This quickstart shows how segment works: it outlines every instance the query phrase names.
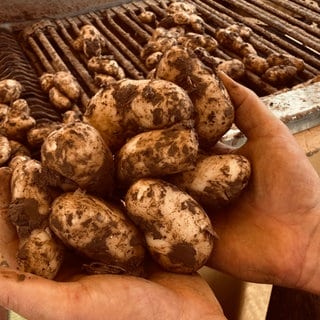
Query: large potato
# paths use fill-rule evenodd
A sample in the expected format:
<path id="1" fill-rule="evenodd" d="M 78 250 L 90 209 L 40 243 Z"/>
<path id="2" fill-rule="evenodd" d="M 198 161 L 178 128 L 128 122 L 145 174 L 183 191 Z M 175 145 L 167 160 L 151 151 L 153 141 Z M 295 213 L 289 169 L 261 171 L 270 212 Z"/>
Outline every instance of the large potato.
<path id="1" fill-rule="evenodd" d="M 194 107 L 189 97 L 185 91 L 173 83 L 163 80 L 139 80 L 123 79 L 99 91 L 90 101 L 84 115 L 84 121 L 92 125 L 98 130 L 109 147 L 113 150 L 119 149 L 125 142 L 129 138 L 141 132 L 169 127 L 176 123 L 191 119 L 194 113 Z"/>
<path id="2" fill-rule="evenodd" d="M 173 183 L 190 194 L 202 205 L 206 207 L 219 207 L 228 203 L 238 197 L 246 186 L 250 176 L 251 170 L 250 163 L 244 156 L 229 154 L 223 155 L 200 156 L 194 169 L 182 172 L 172 176 L 169 181 Z"/>
<path id="3" fill-rule="evenodd" d="M 48 178 L 52 175 L 60 175 L 72 181 L 79 187 L 104 197 L 110 194 L 113 188 L 113 181 L 114 169 L 113 158 L 111 152 L 106 145 L 98 131 L 90 125 L 79 122 L 69 124 L 65 125 L 49 134 L 45 139 L 41 148 L 41 161 L 46 170 L 49 171 Z"/>
<path id="4" fill-rule="evenodd" d="M 117 207 L 110 203 L 105 202 L 93 196 L 77 191 L 73 193 L 66 193 L 56 198 L 52 205 L 52 211 L 50 217 L 50 226 L 54 233 L 61 239 L 63 243 L 95 261 L 105 265 L 105 271 L 115 270 L 122 273 L 139 274 L 141 271 L 144 258 L 144 251 L 143 240 L 138 230 L 128 217 Z"/>
<path id="5" fill-rule="evenodd" d="M 234 110 L 228 94 L 223 85 L 216 75 L 200 61 L 196 55 L 186 48 L 179 46 L 175 46 L 165 52 L 156 69 L 155 78 L 164 79 L 175 83 L 187 91 L 194 105 L 196 113 L 195 122 L 195 127 L 199 137 L 200 146 L 205 147 L 214 145 L 231 126 L 234 119 Z"/>
<path id="6" fill-rule="evenodd" d="M 193 129 L 187 129 L 179 127 L 173 127 L 168 129 L 154 130 L 138 134 L 127 142 L 120 150 L 116 158 L 117 172 L 117 177 L 120 184 L 126 186 L 134 181 L 144 177 L 157 177 L 175 173 L 190 169 L 194 167 L 198 152 L 198 143 L 196 135 Z"/>
<path id="7" fill-rule="evenodd" d="M 161 180 L 153 179 L 140 179 L 131 186 L 126 195 L 125 200 L 128 213 L 131 218 L 145 234 L 146 244 L 153 258 L 165 269 L 173 272 L 186 273 L 191 273 L 197 270 L 204 265 L 212 251 L 215 237 L 215 233 L 208 217 L 200 205 L 189 195 L 173 185 Z"/>

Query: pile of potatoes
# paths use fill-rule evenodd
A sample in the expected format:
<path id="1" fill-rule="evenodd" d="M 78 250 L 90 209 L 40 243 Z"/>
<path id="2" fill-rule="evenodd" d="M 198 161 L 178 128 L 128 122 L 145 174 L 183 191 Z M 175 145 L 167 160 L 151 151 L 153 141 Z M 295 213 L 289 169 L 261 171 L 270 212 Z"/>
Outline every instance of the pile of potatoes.
<path id="1" fill-rule="evenodd" d="M 278 88 L 286 86 L 291 84 L 293 79 L 303 71 L 305 67 L 304 61 L 289 54 L 279 53 L 273 52 L 266 56 L 261 56 L 250 42 L 251 37 L 253 32 L 250 28 L 242 24 L 234 24 L 224 28 L 217 28 L 213 37 L 206 34 L 204 21 L 197 13 L 195 5 L 191 3 L 182 1 L 172 1 L 166 9 L 166 15 L 158 23 L 150 39 L 141 52 L 141 57 L 144 61 L 152 76 L 156 67 L 166 51 L 174 46 L 181 46 L 189 49 L 196 53 L 199 59 L 212 69 L 218 71 L 223 71 L 234 79 L 238 80 L 243 78 L 247 70 L 251 71 L 260 76 L 268 83 Z M 224 48 L 239 56 L 239 58 L 231 58 L 227 60 L 216 55 L 216 49 L 220 47 Z"/>
<path id="2" fill-rule="evenodd" d="M 64 257 L 71 252 L 82 258 L 84 270 L 90 273 L 119 273 L 143 276 L 145 261 L 150 257 L 167 271 L 182 273 L 193 273 L 204 265 L 212 252 L 218 237 L 214 230 L 214 211 L 222 208 L 240 197 L 249 180 L 251 169 L 249 161 L 243 156 L 231 154 L 216 154 L 212 151 L 219 140 L 230 128 L 234 120 L 234 109 L 228 94 L 216 74 L 206 67 L 189 46 L 174 45 L 161 52 L 161 57 L 154 66 L 153 78 L 138 80 L 129 79 L 122 76 L 102 87 L 90 100 L 83 115 L 65 112 L 62 123 L 54 123 L 48 130 L 35 126 L 29 129 L 26 136 L 38 135 L 37 144 L 39 155 L 37 159 L 28 154 L 20 154 L 11 160 L 3 161 L 3 167 L 11 171 L 11 200 L 8 210 L 8 218 L 16 228 L 20 241 L 17 257 L 19 269 L 52 279 L 56 277 L 64 263 Z M 192 15 L 192 19 L 185 22 L 182 27 L 190 26 L 199 30 L 202 22 L 198 17 L 194 8 L 182 2 L 175 2 L 167 22 Z M 98 38 L 97 50 L 89 50 L 90 43 L 81 39 L 79 47 L 87 56 L 100 55 L 102 39 Z M 63 86 L 64 93 L 74 90 L 74 85 L 71 81 Z M 208 48 L 215 45 L 205 38 L 192 41 L 207 41 Z"/>

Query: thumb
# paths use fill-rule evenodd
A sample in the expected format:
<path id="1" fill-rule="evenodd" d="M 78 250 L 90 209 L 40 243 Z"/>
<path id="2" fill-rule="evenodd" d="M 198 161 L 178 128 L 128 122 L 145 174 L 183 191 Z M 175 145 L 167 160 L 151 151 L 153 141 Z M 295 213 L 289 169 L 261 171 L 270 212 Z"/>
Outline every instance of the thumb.
<path id="1" fill-rule="evenodd" d="M 287 127 L 273 114 L 253 91 L 240 84 L 232 79 L 223 72 L 219 72 L 219 76 L 226 88 L 235 107 L 235 122 L 238 127 L 245 135 L 248 139 L 257 138 L 273 135 L 277 135 L 281 132 L 288 133 Z"/>
<path id="2" fill-rule="evenodd" d="M 63 289 L 65 285 L 44 278 L 6 268 L 0 268 L 0 306 L 13 311 L 28 319 L 62 319 L 64 307 L 63 302 L 67 301 L 67 292 Z"/>

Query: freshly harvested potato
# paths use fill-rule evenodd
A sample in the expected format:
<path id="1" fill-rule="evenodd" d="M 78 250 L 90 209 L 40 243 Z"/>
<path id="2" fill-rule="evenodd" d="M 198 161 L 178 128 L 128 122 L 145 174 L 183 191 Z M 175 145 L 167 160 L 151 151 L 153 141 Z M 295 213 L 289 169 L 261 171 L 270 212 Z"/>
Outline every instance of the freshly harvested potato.
<path id="1" fill-rule="evenodd" d="M 157 177 L 169 174 L 172 174 L 193 168 L 198 154 L 198 143 L 196 135 L 193 129 L 187 129 L 179 127 L 173 127 L 168 129 L 154 130 L 138 134 L 129 140 L 120 150 L 116 158 L 117 174 L 118 181 L 121 185 L 126 186 L 130 184 L 134 181 L 144 177 Z"/>
<path id="2" fill-rule="evenodd" d="M 148 24 L 154 24 L 156 21 L 156 16 L 154 12 L 150 11 L 142 11 L 138 16 L 139 20 L 143 23 Z"/>
<path id="3" fill-rule="evenodd" d="M 194 111 L 194 107 L 188 95 L 182 88 L 171 82 L 163 80 L 138 80 L 124 79 L 112 84 L 106 88 L 99 90 L 96 95 L 92 97 L 84 114 L 84 122 L 88 123 L 97 129 L 106 143 L 112 151 L 117 150 L 124 144 L 127 139 L 141 132 L 169 127 L 174 124 L 179 122 L 188 121 L 193 117 Z"/>
<path id="4" fill-rule="evenodd" d="M 11 181 L 11 191 L 12 197 L 9 209 L 9 216 L 11 221 L 17 228 L 18 233 L 20 237 L 28 236 L 35 229 L 46 227 L 52 199 L 50 191 L 42 174 L 42 166 L 40 162 L 34 159 L 29 159 L 25 156 L 18 156 L 14 158 L 20 159 L 19 161 L 15 161 L 14 163 Z"/>
<path id="5" fill-rule="evenodd" d="M 297 73 L 297 68 L 293 66 L 289 65 L 278 65 L 280 66 L 275 66 L 268 68 L 264 74 L 262 75 L 262 79 L 275 86 L 278 87 L 284 86 L 288 84 L 293 81 Z"/>
<path id="6" fill-rule="evenodd" d="M 75 49 L 84 53 L 87 58 L 90 58 L 94 56 L 100 56 L 102 53 L 103 48 L 105 47 L 106 41 L 104 37 L 97 28 L 90 24 L 86 24 L 81 27 L 79 36 L 75 39 L 74 44 Z"/>
<path id="7" fill-rule="evenodd" d="M 221 71 L 225 73 L 233 79 L 237 80 L 244 76 L 245 72 L 245 67 L 243 63 L 240 60 L 236 59 L 232 59 L 228 60 L 222 61 L 221 62 L 217 64 L 216 69 L 217 71 Z"/>
<path id="8" fill-rule="evenodd" d="M 11 155 L 11 147 L 9 141 L 6 136 L 0 134 L 0 166 L 1 166 L 7 162 Z"/>
<path id="9" fill-rule="evenodd" d="M 176 174 L 169 178 L 169 181 L 188 193 L 202 205 L 211 208 L 222 206 L 239 197 L 239 196 L 248 183 L 251 172 L 250 162 L 244 156 L 229 154 L 223 155 L 200 156 L 194 169 Z"/>
<path id="10" fill-rule="evenodd" d="M 125 197 L 126 208 L 130 217 L 144 233 L 147 247 L 155 261 L 156 261 L 165 269 L 172 272 L 187 273 L 195 272 L 205 264 L 213 248 L 214 240 L 216 236 L 209 218 L 202 208 L 191 196 L 177 188 L 177 187 L 162 180 L 154 179 L 140 179 L 130 187 Z"/>
<path id="11" fill-rule="evenodd" d="M 52 104 L 61 112 L 67 111 L 68 110 L 72 108 L 73 104 L 73 102 L 64 94 L 55 87 L 52 87 L 49 91 L 49 99 Z"/>
<path id="12" fill-rule="evenodd" d="M 208 68 L 201 62 L 195 54 L 186 48 L 179 46 L 175 46 L 166 52 L 160 61 L 156 69 L 155 77 L 159 79 L 164 79 L 175 83 L 187 91 L 194 105 L 196 113 L 195 120 L 195 126 L 199 139 L 200 144 L 203 148 L 213 146 L 231 126 L 234 120 L 234 110 L 228 94 L 219 78 Z"/>
<path id="13" fill-rule="evenodd" d="M 89 70 L 100 74 L 105 74 L 113 77 L 118 80 L 126 78 L 125 77 L 125 72 L 115 59 L 109 56 L 97 56 L 99 57 L 94 56 L 89 60 L 87 65 Z"/>
<path id="14" fill-rule="evenodd" d="M 50 227 L 66 246 L 74 248 L 80 253 L 96 262 L 100 262 L 100 269 L 102 271 L 101 264 L 104 264 L 105 273 L 113 272 L 117 272 L 138 275 L 142 272 L 145 251 L 142 236 L 136 227 L 120 208 L 108 202 L 103 201 L 91 195 L 76 190 L 76 192 L 63 194 L 55 199 L 52 205 L 52 211 L 50 217 Z"/>
<path id="15" fill-rule="evenodd" d="M 268 62 L 270 66 L 278 66 L 280 65 L 293 66 L 297 68 L 297 72 L 301 72 L 304 70 L 305 66 L 305 64 L 303 60 L 289 54 L 273 53 L 271 53 L 267 58 L 267 62 Z"/>
<path id="16" fill-rule="evenodd" d="M 254 72 L 259 75 L 263 74 L 269 67 L 269 64 L 266 59 L 255 54 L 249 54 L 245 56 L 244 55 L 243 62 L 246 68 Z"/>
<path id="17" fill-rule="evenodd" d="M 72 101 L 76 101 L 80 96 L 81 92 L 81 88 L 75 77 L 69 72 L 62 71 L 58 71 L 54 76 L 53 83 L 56 88 L 67 97 Z"/>
<path id="18" fill-rule="evenodd" d="M 34 148 L 36 148 L 40 147 L 45 139 L 51 132 L 60 128 L 61 128 L 62 124 L 59 122 L 39 122 L 32 128 L 28 131 L 27 136 L 27 140 L 30 146 Z"/>
<path id="19" fill-rule="evenodd" d="M 54 78 L 56 76 L 52 73 L 43 73 L 40 77 L 39 79 L 41 87 L 44 92 L 49 93 L 49 91 L 54 85 Z"/>
<path id="20" fill-rule="evenodd" d="M 112 193 L 113 185 L 114 166 L 112 154 L 99 133 L 95 128 L 87 124 L 80 122 L 75 122 L 63 126 L 59 129 L 52 131 L 45 139 L 41 147 L 41 161 L 48 174 L 48 179 L 50 178 L 50 174 L 64 177 L 74 182 L 77 186 L 86 190 L 105 197 Z"/>
<path id="21" fill-rule="evenodd" d="M 0 103 L 3 104 L 10 104 L 14 101 L 20 98 L 20 97 L 22 90 L 22 86 L 19 81 L 12 79 L 5 79 L 0 81 Z"/>
<path id="22" fill-rule="evenodd" d="M 12 103 L 2 124 L 2 127 L 5 133 L 8 138 L 13 140 L 24 141 L 26 137 L 27 131 L 31 129 L 36 123 L 36 121 L 30 114 L 30 109 L 26 100 L 24 99 L 17 99 Z"/>
<path id="23" fill-rule="evenodd" d="M 22 240 L 19 246 L 17 254 L 17 258 L 18 270 L 35 274 L 48 279 L 54 279 L 60 269 L 63 262 L 63 258 L 65 249 L 62 244 L 58 243 L 56 239 L 53 236 L 49 228 L 44 229 L 36 229 L 32 231 L 30 235 Z"/>

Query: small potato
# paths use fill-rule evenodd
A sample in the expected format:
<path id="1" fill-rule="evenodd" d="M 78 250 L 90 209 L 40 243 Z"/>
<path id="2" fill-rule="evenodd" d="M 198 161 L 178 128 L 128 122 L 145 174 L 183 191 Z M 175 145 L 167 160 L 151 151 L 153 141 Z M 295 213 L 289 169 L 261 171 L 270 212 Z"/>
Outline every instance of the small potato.
<path id="1" fill-rule="evenodd" d="M 261 75 L 269 68 L 269 64 L 266 59 L 257 55 L 253 54 L 249 54 L 245 56 L 244 55 L 243 62 L 246 68 L 254 72 L 259 75 Z"/>
<path id="2" fill-rule="evenodd" d="M 267 57 L 267 62 L 268 62 L 270 66 L 278 66 L 282 65 L 289 66 L 293 66 L 297 68 L 297 72 L 301 72 L 304 70 L 305 66 L 305 64 L 303 60 L 294 56 L 288 54 L 272 53 Z"/>
<path id="3" fill-rule="evenodd" d="M 239 196 L 248 183 L 251 172 L 250 162 L 245 157 L 240 155 L 227 154 L 225 155 L 200 156 L 194 169 L 176 174 L 169 178 L 170 182 L 176 185 L 181 189 L 187 192 L 203 206 L 211 208 L 220 207 L 229 203 L 239 197 Z"/>
<path id="4" fill-rule="evenodd" d="M 134 181 L 144 177 L 157 177 L 169 174 L 172 174 L 193 168 L 197 157 L 198 149 L 198 143 L 196 135 L 193 129 L 175 128 L 148 131 L 137 135 L 130 139 L 120 150 L 117 156 L 116 162 L 117 166 L 117 177 L 120 184 L 126 186 L 130 184 Z"/>
<path id="5" fill-rule="evenodd" d="M 126 140 L 141 132 L 169 127 L 176 123 L 188 121 L 193 117 L 194 111 L 194 107 L 188 95 L 182 88 L 171 82 L 163 80 L 139 80 L 123 79 L 105 88 L 98 91 L 96 95 L 92 97 L 84 114 L 84 122 L 88 123 L 97 129 L 105 141 L 112 151 L 118 150 L 124 144 Z"/>
<path id="6" fill-rule="evenodd" d="M 54 239 L 52 234 L 48 227 L 45 229 L 36 229 L 31 232 L 30 236 L 22 240 L 17 253 L 17 258 L 18 270 L 35 274 L 48 279 L 54 279 L 58 272 L 63 262 L 64 251 L 64 247 Z"/>
<path id="7" fill-rule="evenodd" d="M 28 236 L 35 229 L 46 227 L 52 199 L 50 191 L 42 174 L 42 166 L 40 162 L 33 159 L 29 159 L 25 156 L 18 156 L 14 159 L 19 159 L 13 166 L 12 178 L 11 179 L 11 190 L 12 198 L 9 209 L 9 216 L 12 223 L 17 227 L 19 236 L 22 237 Z"/>
<path id="8" fill-rule="evenodd" d="M 24 99 L 18 99 L 13 102 L 8 110 L 7 114 L 2 126 L 7 137 L 13 140 L 24 141 L 26 137 L 27 132 L 36 124 L 36 120 L 30 115 L 30 109 L 26 100 Z"/>
<path id="9" fill-rule="evenodd" d="M 11 155 L 11 147 L 9 141 L 6 136 L 0 134 L 0 166 L 4 165 L 9 159 Z"/>
<path id="10" fill-rule="evenodd" d="M 62 71 L 58 71 L 54 76 L 53 82 L 55 87 L 62 93 L 72 101 L 77 101 L 80 96 L 81 92 L 81 88 L 75 77 L 69 72 Z"/>
<path id="11" fill-rule="evenodd" d="M 20 98 L 20 97 L 22 90 L 22 85 L 17 80 L 11 79 L 0 80 L 0 103 L 5 104 L 10 104 L 14 101 Z"/>
<path id="12" fill-rule="evenodd" d="M 50 89 L 54 86 L 54 79 L 55 75 L 51 73 L 43 73 L 39 79 L 41 87 L 44 92 L 48 93 Z"/>
<path id="13" fill-rule="evenodd" d="M 244 76 L 245 72 L 245 67 L 243 63 L 240 60 L 236 59 L 233 59 L 229 60 L 223 61 L 217 64 L 216 69 L 218 71 L 222 71 L 232 78 L 233 79 L 237 80 L 242 78 Z"/>
<path id="14" fill-rule="evenodd" d="M 27 138 L 29 145 L 35 148 L 41 147 L 42 144 L 45 139 L 51 132 L 60 128 L 61 128 L 62 124 L 58 122 L 39 122 L 41 123 L 37 123 L 34 127 L 29 130 L 27 134 Z"/>
<path id="15" fill-rule="evenodd" d="M 128 213 L 130 217 L 144 233 L 146 241 L 147 247 L 155 261 L 156 261 L 165 269 L 171 272 L 186 273 L 191 273 L 196 271 L 204 265 L 210 255 L 213 248 L 214 240 L 216 236 L 211 223 L 207 215 L 200 205 L 188 194 L 180 190 L 175 186 L 161 180 L 153 179 L 141 179 L 132 185 L 126 194 L 125 201 Z"/>
<path id="16" fill-rule="evenodd" d="M 128 217 L 119 208 L 112 204 L 101 200 L 93 196 L 77 191 L 73 193 L 66 193 L 56 198 L 52 205 L 52 212 L 50 216 L 50 226 L 53 231 L 61 240 L 66 245 L 75 249 L 82 254 L 92 259 L 105 265 L 105 272 L 112 270 L 124 273 L 137 275 L 140 274 L 143 268 L 144 254 L 143 238 L 138 230 Z"/>
<path id="17" fill-rule="evenodd" d="M 72 108 L 73 104 L 73 102 L 65 95 L 61 92 L 55 87 L 52 87 L 49 91 L 49 99 L 52 104 L 61 112 L 67 111 L 68 110 Z"/>
<path id="18" fill-rule="evenodd" d="M 277 87 L 285 86 L 291 83 L 294 79 L 297 73 L 297 68 L 293 66 L 289 65 L 278 65 L 280 66 L 275 66 L 268 68 L 264 74 L 262 75 L 262 79 L 271 84 Z"/>
<path id="19" fill-rule="evenodd" d="M 126 78 L 125 77 L 125 73 L 123 69 L 118 63 L 117 61 L 112 58 L 108 56 L 100 56 L 98 57 L 93 57 L 89 60 L 87 65 L 89 70 L 94 72 L 108 75 L 113 77 L 118 80 Z"/>
<path id="20" fill-rule="evenodd" d="M 232 125 L 234 118 L 234 110 L 229 96 L 220 79 L 209 68 L 205 66 L 195 54 L 186 48 L 179 46 L 174 46 L 164 54 L 157 67 L 155 75 L 156 78 L 171 81 L 187 91 L 194 105 L 196 114 L 195 119 L 195 128 L 199 137 L 199 141 L 202 148 L 207 148 L 214 145 Z"/>
<path id="21" fill-rule="evenodd" d="M 52 131 L 45 139 L 41 147 L 41 159 L 43 166 L 47 171 L 49 180 L 50 174 L 64 177 L 71 180 L 79 187 L 104 197 L 111 194 L 113 187 L 113 180 L 114 168 L 112 154 L 104 142 L 98 131 L 90 125 L 79 122 L 63 125 L 60 129 Z"/>
<path id="22" fill-rule="evenodd" d="M 78 37 L 74 42 L 74 46 L 76 50 L 83 51 L 83 52 L 87 58 L 90 58 L 94 56 L 100 56 L 104 47 L 106 42 L 105 39 L 98 29 L 92 25 L 88 24 L 81 27 L 79 36 Z"/>
<path id="23" fill-rule="evenodd" d="M 154 12 L 150 11 L 142 11 L 138 16 L 139 20 L 143 23 L 150 24 L 154 24 L 156 21 L 156 16 Z"/>

